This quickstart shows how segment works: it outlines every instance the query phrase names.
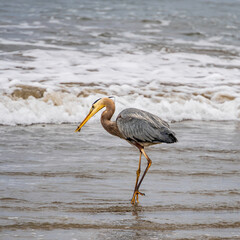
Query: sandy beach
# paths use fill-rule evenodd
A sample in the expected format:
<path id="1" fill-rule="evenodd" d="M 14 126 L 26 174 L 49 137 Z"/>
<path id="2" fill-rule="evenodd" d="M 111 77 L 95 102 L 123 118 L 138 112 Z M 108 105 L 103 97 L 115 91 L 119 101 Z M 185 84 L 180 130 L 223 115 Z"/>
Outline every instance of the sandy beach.
<path id="1" fill-rule="evenodd" d="M 139 205 L 132 206 L 130 202 L 135 182 L 135 177 L 138 164 L 138 151 L 122 140 L 107 134 L 100 125 L 90 122 L 79 134 L 73 132 L 78 124 L 17 126 L 1 126 L 0 161 L 0 231 L 1 239 L 7 240 L 14 239 L 53 239 L 149 239 L 240 239 L 240 223 L 239 218 L 240 204 L 239 200 L 240 192 L 239 188 L 240 172 L 239 158 L 240 128 L 239 122 L 226 121 L 222 122 L 209 122 L 187 121 L 171 124 L 179 139 L 177 144 L 163 144 L 150 147 L 146 150 L 153 162 L 151 167 L 142 185 L 141 189 L 147 196 L 141 196 Z M 147 163 L 143 158 L 142 167 Z"/>

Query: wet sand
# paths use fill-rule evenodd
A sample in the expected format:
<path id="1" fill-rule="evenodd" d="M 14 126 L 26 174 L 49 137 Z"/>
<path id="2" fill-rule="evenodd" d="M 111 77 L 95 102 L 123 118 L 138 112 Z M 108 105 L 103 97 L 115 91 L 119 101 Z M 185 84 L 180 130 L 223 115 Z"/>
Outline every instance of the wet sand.
<path id="1" fill-rule="evenodd" d="M 133 207 L 130 202 L 134 186 L 139 155 L 138 151 L 125 142 L 106 133 L 99 124 L 89 122 L 79 134 L 73 132 L 78 124 L 17 126 L 13 127 L 5 126 L 0 127 L 0 233 L 1 239 L 45 239 L 49 240 L 92 239 L 240 239 L 240 147 L 240 122 L 206 122 L 186 121 L 171 124 L 179 140 L 177 144 L 163 144 L 147 148 L 146 150 L 153 163 L 142 185 L 141 189 L 147 196 L 140 196 L 140 203 Z M 147 165 L 143 157 L 142 170 Z"/>

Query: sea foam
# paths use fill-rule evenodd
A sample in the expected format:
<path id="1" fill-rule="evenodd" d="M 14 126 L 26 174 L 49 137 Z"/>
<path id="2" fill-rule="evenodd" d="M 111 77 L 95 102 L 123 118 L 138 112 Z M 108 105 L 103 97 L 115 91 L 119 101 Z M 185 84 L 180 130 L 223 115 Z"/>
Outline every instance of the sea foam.
<path id="1" fill-rule="evenodd" d="M 34 49 L 16 52 L 15 58 L 8 59 L 6 52 L 1 64 L 3 70 L 1 74 L 0 109 L 0 124 L 12 125 L 19 124 L 50 123 L 77 122 L 83 119 L 88 112 L 91 105 L 97 98 L 115 95 L 117 112 L 129 107 L 134 107 L 149 111 L 169 121 L 180 121 L 188 119 L 197 120 L 240 120 L 240 61 L 239 57 L 225 58 L 191 52 L 169 52 L 167 48 L 160 51 L 146 52 L 135 48 L 129 44 L 122 44 L 114 45 L 101 43 L 101 48 L 97 51 L 90 50 L 86 52 L 62 47 L 56 51 L 55 49 Z"/>

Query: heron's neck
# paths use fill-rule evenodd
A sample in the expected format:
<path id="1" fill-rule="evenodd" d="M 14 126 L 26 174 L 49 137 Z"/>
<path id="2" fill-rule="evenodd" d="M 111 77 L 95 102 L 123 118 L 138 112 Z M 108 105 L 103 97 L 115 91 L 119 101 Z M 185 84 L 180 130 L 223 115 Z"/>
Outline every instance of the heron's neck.
<path id="1" fill-rule="evenodd" d="M 116 122 L 111 121 L 111 119 L 115 111 L 115 105 L 113 101 L 109 99 L 108 101 L 107 99 L 105 103 L 106 109 L 102 114 L 101 117 L 101 123 L 104 129 L 110 133 L 110 134 L 117 135 L 115 134 L 116 130 Z"/>
<path id="2" fill-rule="evenodd" d="M 104 101 L 105 101 L 104 103 L 106 107 L 106 110 L 102 113 L 101 118 L 101 123 L 105 130 L 111 134 L 117 136 L 121 138 L 124 138 L 118 128 L 117 125 L 116 121 L 111 121 L 111 119 L 115 111 L 115 106 L 114 102 L 110 99 L 105 98 Z"/>
<path id="3" fill-rule="evenodd" d="M 109 121 L 111 122 L 111 119 L 115 111 L 115 106 L 113 102 L 108 101 L 106 105 L 106 110 L 102 113 L 101 118 L 101 122 L 102 124 L 106 122 L 110 122 Z"/>

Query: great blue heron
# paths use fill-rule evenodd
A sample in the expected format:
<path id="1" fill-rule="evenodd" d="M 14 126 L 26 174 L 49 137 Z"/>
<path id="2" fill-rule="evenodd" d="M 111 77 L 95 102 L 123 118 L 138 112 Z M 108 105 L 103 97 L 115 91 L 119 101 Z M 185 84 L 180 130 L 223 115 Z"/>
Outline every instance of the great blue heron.
<path id="1" fill-rule="evenodd" d="M 139 191 L 140 186 L 147 172 L 150 167 L 152 162 L 146 153 L 144 149 L 145 146 L 162 143 L 172 143 L 177 142 L 177 138 L 175 137 L 175 133 L 170 129 L 168 123 L 164 121 L 160 118 L 148 112 L 134 108 L 128 108 L 119 113 L 117 117 L 115 122 L 111 120 L 111 116 L 112 117 L 115 111 L 115 104 L 111 97 L 106 97 L 97 100 L 93 103 L 89 113 L 83 121 L 77 128 L 74 132 L 79 132 L 86 122 L 100 110 L 106 106 L 106 110 L 101 114 L 101 123 L 105 130 L 111 134 L 119 137 L 126 140 L 131 144 L 135 146 L 139 149 L 140 153 L 138 170 L 136 172 L 136 181 L 132 199 L 130 203 L 135 204 L 136 201 L 139 202 L 138 195 L 146 195 Z M 141 170 L 141 157 L 143 153 L 148 162 L 145 170 L 140 180 L 139 179 L 140 174 Z"/>

